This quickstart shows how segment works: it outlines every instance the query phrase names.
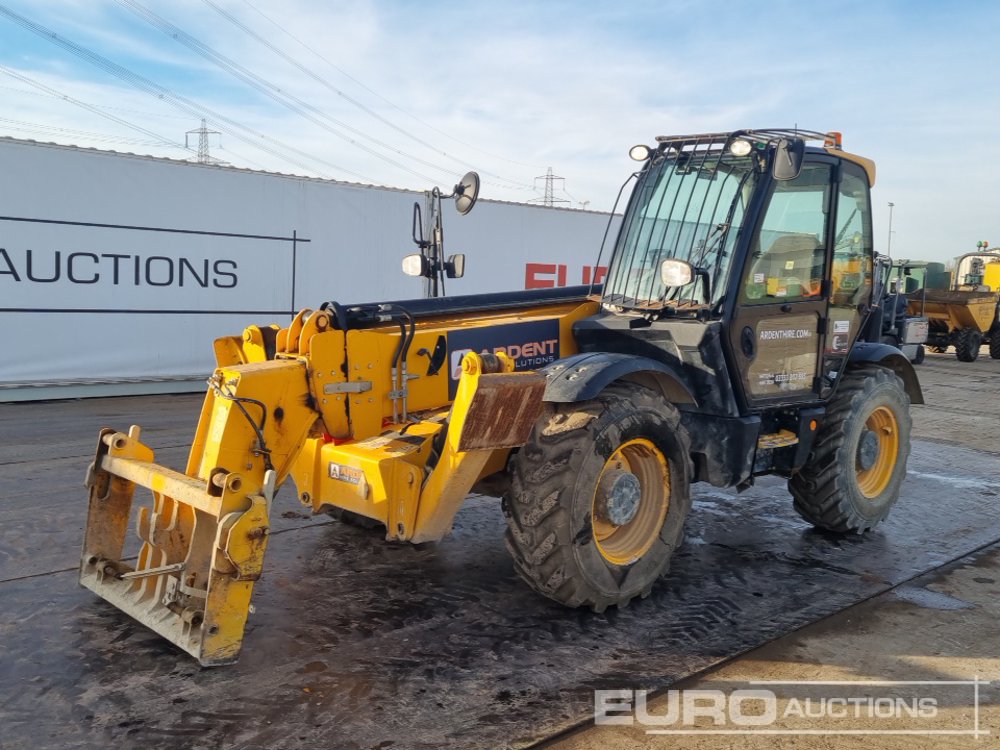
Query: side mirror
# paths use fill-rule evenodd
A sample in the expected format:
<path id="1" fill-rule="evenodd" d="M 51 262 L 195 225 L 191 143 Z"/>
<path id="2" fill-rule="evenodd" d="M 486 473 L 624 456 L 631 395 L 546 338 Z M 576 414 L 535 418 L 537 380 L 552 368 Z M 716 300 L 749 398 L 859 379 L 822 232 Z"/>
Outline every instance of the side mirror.
<path id="1" fill-rule="evenodd" d="M 444 265 L 446 276 L 451 279 L 460 278 L 464 277 L 465 263 L 465 254 L 454 254 L 449 256 Z"/>
<path id="2" fill-rule="evenodd" d="M 460 215 L 466 215 L 471 211 L 477 200 L 480 188 L 480 179 L 478 174 L 473 171 L 469 171 L 454 188 L 453 194 L 455 201 L 456 209 Z"/>
<path id="3" fill-rule="evenodd" d="M 804 156 L 805 142 L 799 138 L 787 139 L 783 138 L 778 141 L 775 151 L 772 168 L 772 174 L 775 180 L 784 181 L 795 179 L 799 174 L 801 170 Z"/>
<path id="4" fill-rule="evenodd" d="M 430 274 L 429 262 L 427 257 L 419 253 L 405 256 L 402 260 L 402 270 L 405 275 L 412 276 L 428 277 Z"/>
<path id="5" fill-rule="evenodd" d="M 694 269 L 690 264 L 684 261 L 673 259 L 669 259 L 662 262 L 660 270 L 660 277 L 663 284 L 668 287 L 680 287 L 691 283 L 694 276 Z"/>

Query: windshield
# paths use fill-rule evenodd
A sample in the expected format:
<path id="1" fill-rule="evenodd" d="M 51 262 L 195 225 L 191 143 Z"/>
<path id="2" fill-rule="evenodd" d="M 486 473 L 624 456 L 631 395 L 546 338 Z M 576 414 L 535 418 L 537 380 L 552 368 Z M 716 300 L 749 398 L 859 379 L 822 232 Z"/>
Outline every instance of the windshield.
<path id="1" fill-rule="evenodd" d="M 622 226 L 604 290 L 604 304 L 629 309 L 716 305 L 721 301 L 729 274 L 734 246 L 758 177 L 752 156 L 737 157 L 716 148 L 712 150 L 658 153 L 640 178 Z M 707 272 L 709 279 L 707 296 L 703 279 L 696 276 L 691 284 L 678 288 L 666 288 L 660 280 L 660 263 L 671 258 L 683 260 Z"/>

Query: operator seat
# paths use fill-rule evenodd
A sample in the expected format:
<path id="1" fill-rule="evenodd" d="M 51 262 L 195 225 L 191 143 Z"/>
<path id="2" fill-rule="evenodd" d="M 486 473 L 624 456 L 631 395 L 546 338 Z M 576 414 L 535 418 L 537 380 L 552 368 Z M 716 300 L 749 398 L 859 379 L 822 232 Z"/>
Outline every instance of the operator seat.
<path id="1" fill-rule="evenodd" d="M 817 253 L 820 246 L 818 239 L 815 235 L 804 233 L 790 233 L 779 236 L 757 260 L 751 270 L 750 282 L 762 275 L 767 285 L 767 296 L 810 296 L 819 293 L 819 283 L 822 277 L 821 268 L 823 260 L 822 255 Z M 775 295 L 776 288 L 783 288 L 787 290 L 785 295 Z M 794 285 L 798 284 L 798 289 L 788 288 Z M 820 268 L 816 268 L 818 260 Z"/>

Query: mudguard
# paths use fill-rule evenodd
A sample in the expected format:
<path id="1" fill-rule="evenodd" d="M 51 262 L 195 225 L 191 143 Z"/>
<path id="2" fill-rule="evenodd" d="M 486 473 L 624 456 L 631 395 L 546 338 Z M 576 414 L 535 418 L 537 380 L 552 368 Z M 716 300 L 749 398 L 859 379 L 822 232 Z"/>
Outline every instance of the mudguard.
<path id="1" fill-rule="evenodd" d="M 547 383 L 543 398 L 545 402 L 564 403 L 573 403 L 592 399 L 614 381 L 631 376 L 639 376 L 651 379 L 670 402 L 677 404 L 697 404 L 696 400 L 686 384 L 681 369 L 646 357 L 617 353 L 582 353 L 556 361 L 541 370 L 546 376 Z"/>
<path id="2" fill-rule="evenodd" d="M 909 397 L 911 404 L 925 404 L 916 372 L 912 364 L 900 350 L 888 344 L 869 342 L 859 342 L 853 347 L 848 358 L 848 365 L 854 365 L 864 363 L 875 363 L 892 369 L 903 381 L 906 392 Z"/>

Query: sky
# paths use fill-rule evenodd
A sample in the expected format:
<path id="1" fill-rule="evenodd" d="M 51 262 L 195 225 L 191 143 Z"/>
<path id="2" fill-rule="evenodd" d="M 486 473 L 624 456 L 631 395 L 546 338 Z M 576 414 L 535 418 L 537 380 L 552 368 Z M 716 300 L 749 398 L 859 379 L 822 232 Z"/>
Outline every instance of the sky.
<path id="1" fill-rule="evenodd" d="M 181 159 L 196 158 L 200 120 L 206 119 L 211 157 L 242 167 L 422 190 L 436 185 L 448 191 L 469 168 L 481 172 L 483 199 L 540 201 L 548 168 L 556 175 L 555 197 L 564 208 L 611 210 L 620 185 L 634 167 L 627 150 L 659 135 L 791 126 L 844 133 L 844 149 L 874 159 L 879 171 L 873 195 L 876 250 L 898 257 L 943 261 L 974 249 L 980 240 L 1000 246 L 1000 171 L 990 158 L 1000 112 L 1000 81 L 991 35 L 1000 27 L 1000 3 L 898 1 L 760 2 L 678 0 L 598 2 L 418 2 L 414 0 L 33 0 L 0 2 L 0 135 Z"/>

